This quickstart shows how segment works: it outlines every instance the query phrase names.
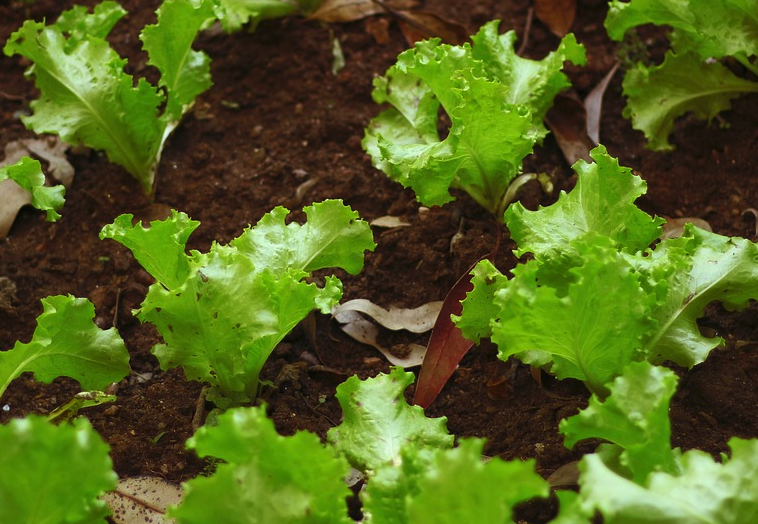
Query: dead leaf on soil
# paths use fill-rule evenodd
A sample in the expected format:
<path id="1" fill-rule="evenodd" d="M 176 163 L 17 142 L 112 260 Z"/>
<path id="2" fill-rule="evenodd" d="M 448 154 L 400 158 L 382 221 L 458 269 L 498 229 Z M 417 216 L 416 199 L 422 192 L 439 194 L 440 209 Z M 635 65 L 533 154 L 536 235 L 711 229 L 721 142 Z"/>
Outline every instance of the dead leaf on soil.
<path id="1" fill-rule="evenodd" d="M 602 111 L 602 103 L 604 94 L 612 78 L 621 63 L 617 62 L 587 96 L 584 101 L 584 105 L 586 113 L 586 124 L 587 134 L 592 142 L 596 145 L 600 143 L 599 133 L 600 131 L 600 123 Z"/>
<path id="2" fill-rule="evenodd" d="M 55 136 L 42 139 L 27 139 L 10 142 L 4 148 L 4 160 L 0 163 L 0 167 L 14 164 L 26 156 L 33 156 L 49 163 L 48 174 L 67 188 L 71 185 L 74 175 L 74 169 L 65 156 L 69 146 L 63 143 Z M 31 194 L 12 180 L 3 180 L 0 184 L 0 238 L 4 238 L 8 233 L 19 211 L 23 206 L 31 204 Z"/>
<path id="3" fill-rule="evenodd" d="M 393 228 L 403 227 L 407 227 L 411 225 L 411 224 L 403 220 L 399 217 L 393 216 L 382 216 L 370 221 L 370 225 L 376 227 L 392 229 Z"/>
<path id="4" fill-rule="evenodd" d="M 339 313 L 333 317 L 342 324 L 341 329 L 352 338 L 360 342 L 371 346 L 381 352 L 392 365 L 399 366 L 406 368 L 418 366 L 422 363 L 426 349 L 425 347 L 417 344 L 409 344 L 402 347 L 385 348 L 377 341 L 379 334 L 379 328 L 356 311 L 348 310 Z"/>
<path id="5" fill-rule="evenodd" d="M 183 492 L 180 486 L 158 477 L 138 476 L 119 480 L 117 487 L 113 492 L 106 493 L 102 498 L 112 511 L 111 519 L 117 524 L 171 524 L 176 521 L 165 517 L 166 510 L 169 506 L 178 504 L 182 500 Z"/>
<path id="6" fill-rule="evenodd" d="M 412 46 L 415 42 L 429 38 L 438 37 L 445 43 L 453 45 L 461 45 L 469 40 L 469 30 L 462 24 L 449 20 L 443 18 L 433 12 L 413 10 L 415 11 L 398 11 L 394 14 L 400 19 L 400 27 L 407 42 Z"/>
<path id="7" fill-rule="evenodd" d="M 387 8 L 394 9 L 409 9 L 414 7 L 419 3 L 415 0 L 385 0 L 386 8 L 379 3 L 372 0 L 325 0 L 321 5 L 309 18 L 317 19 L 326 22 L 349 22 L 359 20 L 370 16 L 387 12 Z"/>
<path id="8" fill-rule="evenodd" d="M 546 122 L 550 128 L 567 162 L 572 166 L 578 159 L 583 159 L 588 162 L 592 162 L 589 153 L 595 145 L 587 134 L 587 115 L 584 106 L 581 101 L 574 97 L 566 94 L 558 94 L 555 99 L 554 104 L 546 117 Z"/>
<path id="9" fill-rule="evenodd" d="M 423 333 L 432 329 L 442 306 L 442 301 L 430 302 L 419 307 L 411 309 L 391 307 L 387 310 L 366 299 L 354 299 L 338 305 L 332 311 L 332 316 L 340 322 L 340 314 L 349 311 L 364 313 L 372 318 L 381 325 L 393 331 L 406 330 L 415 333 Z"/>
<path id="10" fill-rule="evenodd" d="M 576 0 L 534 0 L 535 14 L 538 19 L 545 24 L 552 33 L 561 38 L 565 36 L 570 30 L 574 22 L 576 13 Z"/>
<path id="11" fill-rule="evenodd" d="M 547 479 L 547 481 L 552 488 L 577 486 L 580 473 L 578 463 L 578 461 L 572 461 L 560 467 L 551 474 Z"/>
<path id="12" fill-rule="evenodd" d="M 703 219 L 695 217 L 685 217 L 681 218 L 666 218 L 666 222 L 662 226 L 661 240 L 680 237 L 684 231 L 684 227 L 687 223 L 691 223 L 695 226 L 710 232 L 712 232 L 712 229 L 709 223 Z"/>

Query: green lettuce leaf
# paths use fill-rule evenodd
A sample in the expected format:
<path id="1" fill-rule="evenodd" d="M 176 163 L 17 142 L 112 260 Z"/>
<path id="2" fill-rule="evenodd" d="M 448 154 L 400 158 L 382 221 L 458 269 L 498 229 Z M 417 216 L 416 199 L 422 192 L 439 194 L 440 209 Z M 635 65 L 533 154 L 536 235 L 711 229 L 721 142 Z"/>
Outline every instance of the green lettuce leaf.
<path id="1" fill-rule="evenodd" d="M 140 182 L 146 193 L 152 194 L 157 166 L 166 140 L 192 99 L 210 85 L 207 57 L 191 50 L 191 43 L 199 27 L 208 20 L 211 0 L 196 3 L 191 0 L 168 0 L 158 10 L 159 24 L 147 27 L 143 34 L 151 62 L 162 71 L 160 86 L 167 91 L 168 101 L 162 115 L 159 111 L 166 98 L 163 93 L 142 78 L 134 86 L 134 79 L 123 71 L 126 61 L 120 58 L 105 39 L 107 32 L 125 12 L 115 3 L 109 2 L 97 7 L 91 15 L 81 8 L 71 9 L 62 15 L 60 26 L 28 21 L 10 37 L 3 51 L 8 57 L 19 53 L 33 63 L 25 74 L 33 77 L 42 96 L 31 103 L 32 115 L 24 118 L 25 125 L 37 133 L 56 133 L 67 143 L 84 145 L 107 153 L 109 160 L 122 166 Z"/>
<path id="2" fill-rule="evenodd" d="M 409 406 L 403 396 L 404 391 L 414 380 L 414 375 L 396 366 L 389 375 L 381 374 L 374 378 L 363 381 L 354 376 L 337 387 L 337 398 L 343 410 L 343 420 L 340 425 L 329 430 L 327 440 L 348 458 L 353 467 L 362 471 L 375 471 L 385 465 L 401 463 L 401 451 L 406 449 L 431 447 L 445 449 L 453 446 L 453 436 L 446 431 L 446 418 L 429 419 L 425 417 L 423 409 L 418 406 Z"/>
<path id="3" fill-rule="evenodd" d="M 261 21 L 300 14 L 307 15 L 316 10 L 323 0 L 217 0 L 221 10 L 218 16 L 224 30 L 230 33 L 240 30 L 245 24 L 249 24 L 249 31 L 254 31 Z"/>
<path id="4" fill-rule="evenodd" d="M 690 51 L 677 54 L 668 52 L 663 63 L 658 66 L 647 67 L 641 64 L 628 71 L 623 81 L 624 93 L 628 100 L 623 116 L 631 119 L 634 127 L 644 133 L 648 141 L 648 147 L 655 150 L 669 150 L 674 148 L 667 140 L 673 129 L 675 120 L 690 112 L 698 119 L 710 121 L 719 113 L 731 108 L 731 100 L 747 92 L 758 92 L 758 83 L 738 77 L 720 62 L 706 62 Z"/>
<path id="5" fill-rule="evenodd" d="M 129 355 L 122 340 L 115 329 L 102 330 L 94 324 L 95 308 L 87 299 L 76 298 L 70 296 L 53 296 L 42 299 L 44 311 L 37 319 L 37 327 L 29 343 L 17 342 L 11 350 L 0 352 L 0 397 L 4 393 L 10 383 L 24 372 L 33 372 L 37 380 L 47 383 L 58 377 L 65 376 L 75 379 L 86 390 L 104 390 L 111 384 L 119 381 L 129 374 Z"/>
<path id="6" fill-rule="evenodd" d="M 609 155 L 604 146 L 598 146 L 590 152 L 593 164 L 580 159 L 573 167 L 578 176 L 576 185 L 570 193 L 561 192 L 557 202 L 550 206 L 534 211 L 527 210 L 519 201 L 508 208 L 505 214 L 505 220 L 512 237 L 518 245 L 517 257 L 529 252 L 542 259 L 563 250 L 573 240 L 590 232 L 609 237 L 620 251 L 632 253 L 645 249 L 660 236 L 663 219 L 651 217 L 635 205 L 634 201 L 646 192 L 646 184 L 640 177 L 633 175 L 630 168 L 620 166 L 617 160 Z"/>
<path id="7" fill-rule="evenodd" d="M 389 102 L 393 106 L 371 121 L 366 130 L 363 145 L 376 167 L 384 171 L 389 177 L 414 190 L 419 201 L 427 205 L 441 205 L 452 200 L 450 188 L 462 189 L 487 210 L 500 218 L 507 204 L 505 191 L 520 172 L 523 159 L 547 133 L 542 120 L 557 93 L 570 85 L 561 70 L 565 61 L 584 63 L 584 51 L 571 34 L 564 39 L 557 50 L 540 62 L 517 57 L 513 48 L 515 33 L 497 34 L 498 21 L 494 21 L 484 25 L 472 39 L 474 45 L 454 46 L 441 44 L 439 39 L 418 42 L 414 48 L 400 54 L 396 64 L 389 69 L 384 77 L 375 79 L 373 97 L 377 103 Z M 437 129 L 439 107 L 447 113 L 452 124 L 446 138 L 441 139 Z"/>
<path id="8" fill-rule="evenodd" d="M 752 0 L 636 0 L 626 2 L 614 0 L 609 3 L 609 10 L 605 24 L 611 39 L 621 40 L 628 29 L 645 24 L 665 25 L 674 29 L 671 36 L 673 49 L 677 52 L 688 51 L 696 53 L 701 60 L 739 55 L 748 56 L 758 55 L 758 5 Z"/>
<path id="9" fill-rule="evenodd" d="M 14 419 L 4 426 L 0 426 L 0 472 L 0 523 L 42 523 L 105 524 L 109 509 L 99 498 L 102 494 L 116 487 L 118 478 L 113 469 L 108 446 L 97 434 L 85 418 L 76 418 L 72 424 L 54 425 L 48 422 L 42 417 L 32 415 L 24 419 Z"/>
<path id="10" fill-rule="evenodd" d="M 622 448 L 619 458 L 620 465 L 632 480 L 642 485 L 652 472 L 659 471 L 674 474 L 678 473 L 677 454 L 671 448 L 671 433 L 669 417 L 669 404 L 676 388 L 677 378 L 671 370 L 645 362 L 636 362 L 626 367 L 622 375 L 616 378 L 608 387 L 610 394 L 604 401 L 595 396 L 591 397 L 589 406 L 576 415 L 561 421 L 559 429 L 564 434 L 566 446 L 570 448 L 583 439 L 601 438 Z"/>
<path id="11" fill-rule="evenodd" d="M 265 407 L 253 408 L 234 408 L 220 415 L 217 426 L 200 428 L 187 444 L 201 456 L 207 456 L 222 460 L 211 476 L 192 479 L 184 484 L 185 496 L 179 505 L 169 510 L 169 514 L 181 524 L 208 524 L 218 522 L 221 514 L 225 524 L 269 523 L 294 524 L 349 524 L 353 522 L 347 515 L 346 498 L 352 494 L 343 480 L 349 472 L 348 462 L 323 445 L 315 434 L 300 432 L 288 437 L 278 435 L 271 420 L 265 417 Z"/>
<path id="12" fill-rule="evenodd" d="M 580 463 L 580 494 L 584 510 L 588 512 L 600 511 L 606 524 L 690 524 L 695 523 L 748 524 L 755 522 L 758 517 L 758 440 L 745 440 L 734 438 L 728 443 L 732 451 L 731 457 L 723 463 L 715 462 L 711 456 L 699 450 L 692 450 L 684 453 L 679 461 L 680 472 L 673 474 L 662 472 L 652 472 L 643 486 L 617 474 L 603 462 L 601 456 L 594 454 L 585 456 Z"/>
<path id="13" fill-rule="evenodd" d="M 165 221 L 152 223 L 149 229 L 133 224 L 131 215 L 122 216 L 101 231 L 101 238 L 111 238 L 132 249 L 137 259 L 159 282 L 151 286 L 137 314 L 141 321 L 154 323 L 165 342 L 152 348 L 164 369 L 182 366 L 188 379 L 208 382 L 213 387 L 209 398 L 222 407 L 249 402 L 256 397 L 260 370 L 275 346 L 314 308 L 328 314 L 342 296 L 342 284 L 336 277 L 326 277 L 322 287 L 304 281 L 312 271 L 330 267 L 339 267 L 356 274 L 362 267 L 364 251 L 375 248 L 369 226 L 339 201 L 325 201 L 306 208 L 307 224 L 285 224 L 287 209 L 277 208 L 262 218 L 260 224 L 247 230 L 227 246 L 214 244 L 208 253 L 184 253 L 187 238 L 198 225 L 184 214 L 175 212 Z"/>
<path id="14" fill-rule="evenodd" d="M 65 188 L 61 185 L 49 187 L 45 186 L 45 178 L 39 162 L 29 157 L 24 157 L 14 165 L 0 167 L 0 181 L 8 179 L 15 181 L 21 187 L 30 193 L 32 207 L 46 212 L 46 219 L 53 222 L 59 219 L 61 215 L 57 211 L 62 208 L 65 202 Z"/>

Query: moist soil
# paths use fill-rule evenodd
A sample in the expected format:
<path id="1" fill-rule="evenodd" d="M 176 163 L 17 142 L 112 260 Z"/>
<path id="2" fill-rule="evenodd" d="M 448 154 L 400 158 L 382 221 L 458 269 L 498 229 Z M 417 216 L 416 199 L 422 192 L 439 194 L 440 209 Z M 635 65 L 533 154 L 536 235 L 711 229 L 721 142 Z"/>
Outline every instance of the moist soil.
<path id="1" fill-rule="evenodd" d="M 411 224 L 403 229 L 373 229 L 378 247 L 366 256 L 366 266 L 358 277 L 341 273 L 346 299 L 365 298 L 383 306 L 414 307 L 443 298 L 458 278 L 478 259 L 491 251 L 498 235 L 494 221 L 464 194 L 442 208 L 423 209 L 412 194 L 374 168 L 360 145 L 365 125 L 381 110 L 370 98 L 373 77 L 383 74 L 408 45 L 395 20 L 385 16 L 330 26 L 300 17 L 263 22 L 254 33 L 203 33 L 195 46 L 211 55 L 214 86 L 203 95 L 167 143 L 159 169 L 154 202 L 142 193 L 138 183 L 96 151 L 68 155 L 77 172 L 58 223 L 50 223 L 35 209 L 22 210 L 8 237 L 0 242 L 0 273 L 16 286 L 0 300 L 0 349 L 30 340 L 43 297 L 64 293 L 91 299 L 99 327 L 116 326 L 130 351 L 132 374 L 118 385 L 117 402 L 83 411 L 108 444 L 119 476 L 156 475 L 179 482 L 201 474 L 206 463 L 183 447 L 191 433 L 202 384 L 186 381 L 180 369 L 162 371 L 149 349 L 161 340 L 152 325 L 142 325 L 132 316 L 153 280 L 118 243 L 98 240 L 98 231 L 124 212 L 145 219 L 161 219 L 173 207 L 202 222 L 189 241 L 189 248 L 206 251 L 214 240 L 225 244 L 278 204 L 293 210 L 293 220 L 303 220 L 302 206 L 329 198 L 340 198 L 367 220 L 392 214 Z M 647 212 L 666 217 L 700 217 L 718 233 L 755 239 L 758 186 L 755 152 L 758 141 L 758 96 L 745 96 L 712 124 L 685 119 L 676 125 L 673 153 L 646 151 L 643 137 L 622 116 L 621 75 L 616 75 L 605 94 L 600 142 L 648 183 L 648 193 L 637 202 Z M 596 443 L 585 443 L 569 451 L 557 429 L 559 421 L 587 405 L 588 391 L 577 381 L 535 380 L 526 365 L 500 362 L 491 343 L 472 349 L 426 414 L 446 417 L 452 434 L 487 438 L 486 454 L 511 459 L 536 458 L 539 473 L 545 476 L 593 449 Z M 703 449 L 718 456 L 731 436 L 758 437 L 758 308 L 731 314 L 715 303 L 700 321 L 704 333 L 724 337 L 725 344 L 692 370 L 676 369 L 681 379 L 671 410 L 674 447 Z M 309 429 L 322 437 L 342 418 L 334 387 L 351 375 L 369 377 L 390 369 L 380 353 L 347 337 L 325 316 L 316 316 L 315 333 L 299 326 L 275 349 L 261 375 L 273 384 L 262 395 L 280 434 Z M 528 25 L 530 2 L 427 0 L 423 7 L 474 31 L 487 20 L 501 19 L 501 31 L 516 29 L 522 43 L 528 27 L 524 56 L 540 59 L 559 43 L 538 19 Z M 588 50 L 588 66 L 568 68 L 577 95 L 584 98 L 616 61 L 617 47 L 604 32 L 605 2 L 580 1 L 573 31 Z M 17 118 L 38 95 L 19 57 L 0 57 L 0 144 L 34 136 Z M 45 386 L 26 374 L 12 384 L 0 402 L 0 423 L 30 413 L 48 413 L 80 391 L 75 381 L 60 378 Z M 153 0 L 122 1 L 129 14 L 114 27 L 111 43 L 128 61 L 128 72 L 156 81 L 137 36 L 161 2 Z M 557 192 L 546 196 L 536 184 L 527 186 L 521 199 L 529 209 L 555 202 L 558 190 L 571 190 L 576 178 L 551 135 L 525 160 L 524 172 L 547 172 L 552 178 Z M 28 18 L 52 20 L 73 1 L 39 0 L 32 2 L 0 2 L 0 42 Z M 519 519 L 546 523 L 556 508 L 542 502 L 519 509 Z M 642 40 L 658 56 L 666 43 L 663 31 L 647 30 Z M 497 265 L 504 271 L 516 265 L 506 230 Z M 429 335 L 384 334 L 385 344 L 426 343 Z M 333 75 L 331 35 L 340 40 L 346 66 Z"/>

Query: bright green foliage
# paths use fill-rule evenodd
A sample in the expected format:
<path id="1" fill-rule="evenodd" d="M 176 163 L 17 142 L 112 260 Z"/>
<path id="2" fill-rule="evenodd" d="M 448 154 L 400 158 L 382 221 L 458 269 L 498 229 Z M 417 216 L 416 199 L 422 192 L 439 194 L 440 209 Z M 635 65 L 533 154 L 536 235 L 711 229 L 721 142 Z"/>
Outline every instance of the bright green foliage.
<path id="1" fill-rule="evenodd" d="M 187 444 L 201 455 L 224 460 L 210 477 L 199 477 L 185 483 L 185 497 L 179 506 L 170 510 L 170 515 L 178 520 L 179 524 L 209 524 L 219 522 L 220 517 L 225 524 L 253 524 L 266 523 L 289 524 L 347 524 L 354 522 L 347 517 L 346 497 L 352 494 L 342 479 L 350 472 L 348 462 L 323 445 L 315 434 L 300 432 L 288 437 L 278 435 L 273 424 L 265 415 L 265 408 L 233 408 L 219 417 L 217 426 L 200 428 Z"/>
<path id="2" fill-rule="evenodd" d="M 511 518 L 513 507 L 518 503 L 537 497 L 546 497 L 549 491 L 548 485 L 534 470 L 534 460 L 506 462 L 496 458 L 484 464 L 481 457 L 484 441 L 480 439 L 463 439 L 455 449 L 435 451 L 433 459 L 421 473 L 417 481 L 416 493 L 408 499 L 408 524 L 469 524 L 513 522 Z"/>
<path id="3" fill-rule="evenodd" d="M 261 21 L 295 15 L 307 15 L 316 10 L 323 0 L 217 0 L 220 7 L 219 19 L 224 29 L 229 33 L 240 30 L 242 26 L 249 23 L 249 30 L 253 32 Z"/>
<path id="4" fill-rule="evenodd" d="M 14 419 L 4 426 L 0 426 L 0 472 L 0 522 L 18 524 L 64 523 L 69 524 L 106 524 L 105 516 L 109 513 L 105 503 L 98 499 L 103 493 L 116 487 L 118 478 L 112 467 L 108 446 L 97 434 L 86 419 L 80 418 L 74 420 L 73 424 L 53 425 L 41 417 L 32 415 L 24 419 Z"/>
<path id="5" fill-rule="evenodd" d="M 20 54 L 32 62 L 26 76 L 34 76 L 42 97 L 30 103 L 34 114 L 24 118 L 24 123 L 37 133 L 56 133 L 66 142 L 106 151 L 110 160 L 122 166 L 140 182 L 146 193 L 152 193 L 157 166 L 166 140 L 196 96 L 210 86 L 209 62 L 206 56 L 191 50 L 192 40 L 202 24 L 212 17 L 211 0 L 166 0 L 158 10 L 159 24 L 146 27 L 142 37 L 151 62 L 161 71 L 160 87 L 167 92 L 168 100 L 162 114 L 159 110 L 166 98 L 163 92 L 142 78 L 134 86 L 134 79 L 123 70 L 126 61 L 120 58 L 104 38 L 109 30 L 126 11 L 113 2 L 106 2 L 96 7 L 92 15 L 80 6 L 63 13 L 58 23 L 50 25 L 29 20 L 10 37 L 4 48 L 5 55 Z"/>
<path id="6" fill-rule="evenodd" d="M 122 340 L 115 329 L 102 330 L 94 324 L 95 308 L 87 299 L 76 298 L 70 296 L 53 296 L 42 299 L 44 311 L 37 319 L 37 325 L 32 340 L 28 343 L 17 342 L 12 350 L 0 351 L 0 397 L 12 381 L 24 372 L 33 372 L 36 379 L 48 383 L 60 376 L 70 377 L 78 381 L 85 390 L 105 390 L 112 382 L 117 382 L 129 374 L 129 356 Z"/>
<path id="7" fill-rule="evenodd" d="M 714 59 L 733 57 L 754 74 L 758 74 L 758 68 L 751 63 L 758 52 L 758 3 L 752 0 L 634 0 L 627 2 L 612 0 L 605 25 L 612 39 L 621 40 L 628 29 L 646 24 L 671 26 L 671 50 L 661 65 L 648 67 L 640 64 L 627 72 L 623 85 L 628 102 L 624 115 L 632 120 L 634 127 L 644 132 L 652 149 L 667 150 L 673 147 L 668 141 L 675 119 L 691 111 L 698 119 L 710 120 L 720 112 L 729 109 L 731 100 L 743 93 L 758 91 L 758 83 L 740 78 Z"/>
<path id="8" fill-rule="evenodd" d="M 451 46 L 434 39 L 417 43 L 414 49 L 403 52 L 384 77 L 374 80 L 373 98 L 378 103 L 388 103 L 394 106 L 374 118 L 366 130 L 363 146 L 372 158 L 374 165 L 393 179 L 414 190 L 419 201 L 427 205 L 441 205 L 454 199 L 448 191 L 452 188 L 462 189 L 487 210 L 500 218 L 508 203 L 505 198 L 508 187 L 521 171 L 522 160 L 547 133 L 542 121 L 556 94 L 570 85 L 562 70 L 563 62 L 584 63 L 584 48 L 569 34 L 561 43 L 559 48 L 539 62 L 518 57 L 513 49 L 516 37 L 513 31 L 498 36 L 498 21 L 486 23 L 472 39 L 473 45 Z M 452 125 L 446 138 L 441 141 L 437 128 L 440 105 L 448 115 Z"/>
<path id="9" fill-rule="evenodd" d="M 669 404 L 676 388 L 677 378 L 671 370 L 645 362 L 631 363 L 608 387 L 610 394 L 604 401 L 593 395 L 588 406 L 577 415 L 561 421 L 560 430 L 565 436 L 566 447 L 573 447 L 578 441 L 593 438 L 601 438 L 622 448 L 618 458 L 619 464 L 632 480 L 642 485 L 652 472 L 660 470 L 674 475 L 678 470 L 676 460 L 678 456 L 671 448 L 670 435 Z"/>
<path id="10" fill-rule="evenodd" d="M 640 485 L 617 474 L 605 464 L 600 456 L 595 454 L 585 456 L 580 463 L 580 482 L 583 511 L 590 514 L 595 510 L 599 510 L 606 524 L 707 524 L 711 523 L 728 524 L 753 524 L 758 518 L 758 440 L 744 440 L 733 438 L 729 443 L 732 453 L 730 459 L 724 463 L 716 463 L 708 453 L 697 450 L 688 451 L 682 455 L 679 461 L 680 472 L 674 474 L 663 472 L 652 472 L 644 484 Z"/>
<path id="11" fill-rule="evenodd" d="M 209 398 L 223 408 L 252 401 L 256 397 L 260 370 L 275 346 L 315 307 L 327 314 L 342 296 L 341 282 L 335 277 L 326 277 L 323 287 L 305 281 L 312 271 L 332 267 L 340 267 L 353 274 L 361 271 L 364 251 L 375 248 L 369 226 L 339 200 L 330 200 L 305 208 L 308 223 L 285 225 L 287 210 L 280 207 L 263 217 L 257 226 L 248 229 L 226 246 L 214 244 L 208 253 L 185 253 L 186 240 L 198 224 L 182 213 L 172 213 L 172 217 L 162 222 L 153 222 L 149 229 L 132 224 L 132 215 L 123 215 L 101 230 L 101 238 L 111 238 L 131 249 L 137 259 L 156 279 L 137 314 L 141 321 L 154 323 L 165 341 L 152 349 L 164 369 L 182 366 L 188 379 L 209 382 L 212 388 Z"/>
<path id="12" fill-rule="evenodd" d="M 55 221 L 61 217 L 57 211 L 64 205 L 65 188 L 59 185 L 51 187 L 45 187 L 45 178 L 39 162 L 29 157 L 24 157 L 14 165 L 0 167 L 0 182 L 6 179 L 14 181 L 30 193 L 32 206 L 46 212 L 47 221 Z"/>
<path id="13" fill-rule="evenodd" d="M 362 471 L 374 471 L 386 465 L 397 465 L 401 463 L 401 450 L 430 447 L 445 449 L 453 446 L 453 438 L 446 430 L 446 418 L 427 419 L 421 407 L 408 405 L 403 396 L 403 392 L 414 380 L 414 375 L 396 366 L 389 375 L 381 374 L 371 380 L 361 381 L 354 375 L 337 388 L 337 396 L 343 411 L 343 422 L 328 432 L 327 440 L 347 457 L 353 467 Z"/>
<path id="14" fill-rule="evenodd" d="M 741 238 L 729 238 L 687 226 L 682 237 L 663 241 L 653 249 L 645 249 L 644 243 L 653 241 L 660 223 L 633 207 L 632 202 L 645 188 L 628 170 L 618 167 L 600 147 L 591 153 L 602 168 L 591 168 L 582 162 L 577 164 L 579 177 L 576 188 L 552 206 L 531 213 L 516 205 L 506 215 L 507 223 L 522 252 L 532 252 L 535 258 L 515 268 L 511 280 L 500 274 L 492 264 L 483 260 L 474 271 L 473 288 L 464 302 L 462 317 L 456 320 L 464 335 L 473 341 L 491 335 L 503 360 L 512 354 L 530 364 L 547 368 L 559 378 L 577 378 L 602 397 L 608 392 L 603 385 L 620 374 L 629 362 L 648 360 L 656 364 L 668 359 L 688 368 L 702 361 L 722 339 L 703 337 L 696 322 L 710 302 L 720 301 L 730 309 L 741 309 L 758 296 L 758 245 Z"/>
<path id="15" fill-rule="evenodd" d="M 532 252 L 537 258 L 550 257 L 552 252 L 565 250 L 565 246 L 573 240 L 591 232 L 610 238 L 619 250 L 632 253 L 645 249 L 661 235 L 661 225 L 665 220 L 651 217 L 635 205 L 634 201 L 646 192 L 646 184 L 640 177 L 633 175 L 630 168 L 620 166 L 617 159 L 611 157 L 603 146 L 599 146 L 589 153 L 594 162 L 590 164 L 580 159 L 573 167 L 578 175 L 576 186 L 569 194 L 562 192 L 555 204 L 535 211 L 528 210 L 518 201 L 507 209 L 505 217 L 511 236 L 519 247 L 517 256 Z"/>

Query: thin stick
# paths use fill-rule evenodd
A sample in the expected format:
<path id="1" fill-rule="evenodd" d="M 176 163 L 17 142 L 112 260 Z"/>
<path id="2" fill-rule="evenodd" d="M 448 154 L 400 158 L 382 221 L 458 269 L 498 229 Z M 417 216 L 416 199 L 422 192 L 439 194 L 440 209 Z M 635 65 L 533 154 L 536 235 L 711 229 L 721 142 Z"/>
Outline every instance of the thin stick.
<path id="1" fill-rule="evenodd" d="M 533 21 L 533 17 L 534 11 L 532 7 L 528 8 L 527 18 L 525 23 L 524 30 L 523 41 L 516 54 L 519 56 L 521 56 L 527 47 L 529 42 L 529 37 Z"/>

